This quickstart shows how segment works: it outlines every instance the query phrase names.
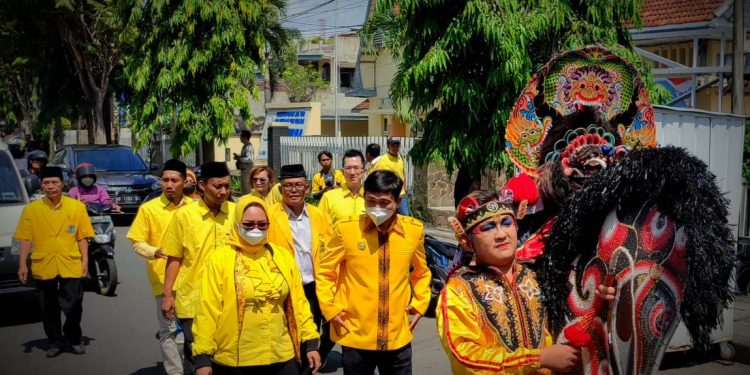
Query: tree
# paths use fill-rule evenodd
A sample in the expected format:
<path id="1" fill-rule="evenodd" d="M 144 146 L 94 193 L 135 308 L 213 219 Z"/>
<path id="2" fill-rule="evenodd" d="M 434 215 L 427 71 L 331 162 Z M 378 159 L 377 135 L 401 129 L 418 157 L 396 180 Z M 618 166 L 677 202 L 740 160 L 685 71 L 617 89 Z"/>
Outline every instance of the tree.
<path id="1" fill-rule="evenodd" d="M 388 52 L 393 54 L 398 62 L 398 70 L 391 84 L 390 95 L 398 114 L 420 132 L 421 139 L 410 152 L 416 163 L 427 163 L 435 154 L 443 158 L 448 172 L 465 167 L 473 178 L 477 178 L 485 168 L 501 169 L 511 164 L 504 151 L 504 128 L 515 100 L 533 73 L 555 53 L 596 43 L 605 45 L 634 64 L 650 89 L 653 103 L 664 103 L 669 96 L 665 89 L 655 85 L 647 65 L 633 52 L 630 37 L 625 24 L 640 24 L 639 13 L 642 1 L 528 0 L 511 1 L 497 0 L 378 0 L 375 15 L 364 25 L 361 35 L 372 47 L 375 34 L 380 35 Z"/>
<path id="2" fill-rule="evenodd" d="M 302 65 L 298 64 L 289 64 L 283 74 L 284 81 L 286 85 L 288 95 L 290 102 L 307 102 L 313 99 L 317 90 L 328 88 L 328 83 L 322 79 L 321 72 L 316 69 L 313 65 L 309 64 Z"/>
<path id="3" fill-rule="evenodd" d="M 183 155 L 191 151 L 202 141 L 218 140 L 224 142 L 235 133 L 235 113 L 246 121 L 252 117 L 248 98 L 259 96 L 255 78 L 265 67 L 267 46 L 276 51 L 286 42 L 286 33 L 278 21 L 285 8 L 285 0 L 192 0 L 180 1 L 154 0 L 146 2 L 135 0 L 123 0 L 119 12 L 121 18 L 128 24 L 120 37 L 131 46 L 124 59 L 124 73 L 130 89 L 126 98 L 132 117 L 131 123 L 137 136 L 137 146 L 146 144 L 155 133 L 167 132 L 172 134 L 171 152 L 175 156 Z"/>
<path id="4" fill-rule="evenodd" d="M 55 0 L 55 6 L 58 11 L 56 17 L 58 29 L 70 63 L 74 70 L 88 104 L 87 123 L 89 143 L 96 144 L 110 143 L 111 138 L 106 136 L 111 132 L 111 123 L 105 116 L 105 101 L 109 100 L 111 75 L 120 62 L 122 55 L 122 47 L 117 37 L 123 27 L 117 16 L 114 0 Z"/>

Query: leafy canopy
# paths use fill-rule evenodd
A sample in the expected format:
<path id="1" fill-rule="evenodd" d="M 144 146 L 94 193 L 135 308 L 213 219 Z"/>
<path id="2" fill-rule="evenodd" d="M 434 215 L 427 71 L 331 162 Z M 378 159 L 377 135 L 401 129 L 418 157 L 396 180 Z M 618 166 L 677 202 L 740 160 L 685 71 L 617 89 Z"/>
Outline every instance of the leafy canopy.
<path id="1" fill-rule="evenodd" d="M 259 92 L 255 79 L 257 74 L 263 71 L 267 45 L 273 50 L 279 49 L 286 41 L 286 33 L 279 23 L 279 18 L 285 12 L 285 0 L 187 0 L 183 1 L 153 0 L 149 1 L 123 0 L 119 12 L 128 25 L 121 35 L 133 47 L 124 57 L 124 72 L 130 87 L 126 102 L 132 110 L 132 123 L 138 138 L 137 145 L 143 145 L 156 133 L 166 132 L 173 134 L 171 151 L 174 156 L 183 155 L 194 149 L 201 141 L 216 139 L 223 143 L 235 132 L 235 114 L 246 120 L 251 119 L 250 96 L 257 97 Z"/>
<path id="2" fill-rule="evenodd" d="M 468 168 L 471 175 L 477 177 L 484 168 L 501 168 L 511 165 L 504 151 L 504 128 L 513 104 L 533 73 L 556 53 L 590 44 L 603 44 L 635 65 L 650 89 L 653 103 L 664 103 L 668 98 L 668 92 L 654 83 L 648 66 L 634 53 L 626 24 L 639 24 L 642 0 L 607 1 L 603 0 L 378 0 L 375 13 L 364 26 L 361 33 L 369 47 L 382 38 L 383 46 L 397 59 L 398 70 L 391 84 L 390 95 L 396 111 L 420 133 L 421 139 L 412 150 L 412 157 L 419 163 L 426 163 L 436 154 L 443 159 L 449 172 L 462 167 Z"/>

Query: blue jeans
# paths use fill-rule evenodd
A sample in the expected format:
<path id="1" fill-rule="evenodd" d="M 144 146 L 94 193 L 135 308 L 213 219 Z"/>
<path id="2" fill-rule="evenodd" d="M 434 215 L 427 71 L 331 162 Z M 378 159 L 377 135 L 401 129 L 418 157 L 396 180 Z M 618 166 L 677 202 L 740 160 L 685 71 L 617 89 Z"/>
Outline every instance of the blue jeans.
<path id="1" fill-rule="evenodd" d="M 405 194 L 401 196 L 401 201 L 399 206 L 397 209 L 397 213 L 401 215 L 408 216 L 410 215 L 408 196 L 409 195 Z"/>

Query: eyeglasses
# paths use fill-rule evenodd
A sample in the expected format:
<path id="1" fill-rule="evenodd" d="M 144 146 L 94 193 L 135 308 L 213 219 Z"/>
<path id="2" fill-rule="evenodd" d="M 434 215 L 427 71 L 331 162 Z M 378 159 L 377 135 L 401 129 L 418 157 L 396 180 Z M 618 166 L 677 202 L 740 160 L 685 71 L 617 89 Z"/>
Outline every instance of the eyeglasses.
<path id="1" fill-rule="evenodd" d="M 288 191 L 292 191 L 293 189 L 300 190 L 305 190 L 307 187 L 307 183 L 298 182 L 296 183 L 282 184 L 281 186 L 284 190 Z"/>
<path id="2" fill-rule="evenodd" d="M 255 222 L 249 221 L 247 222 L 243 222 L 242 225 L 243 228 L 249 230 L 253 230 L 251 229 L 257 228 L 260 230 L 266 230 L 269 226 L 269 222 L 267 221 L 261 221 Z"/>
<path id="3" fill-rule="evenodd" d="M 510 217 L 506 216 L 507 217 L 502 217 L 497 220 L 488 220 L 481 223 L 472 229 L 472 233 L 476 234 L 481 233 L 485 233 L 496 229 L 499 227 L 504 230 L 513 226 L 515 221 Z"/>
<path id="4" fill-rule="evenodd" d="M 363 169 L 362 167 L 354 166 L 351 166 L 349 167 L 342 168 L 347 172 L 357 172 Z"/>
<path id="5" fill-rule="evenodd" d="M 255 183 L 265 183 L 269 181 L 267 178 L 259 178 L 255 177 L 257 178 L 252 178 L 252 181 Z"/>

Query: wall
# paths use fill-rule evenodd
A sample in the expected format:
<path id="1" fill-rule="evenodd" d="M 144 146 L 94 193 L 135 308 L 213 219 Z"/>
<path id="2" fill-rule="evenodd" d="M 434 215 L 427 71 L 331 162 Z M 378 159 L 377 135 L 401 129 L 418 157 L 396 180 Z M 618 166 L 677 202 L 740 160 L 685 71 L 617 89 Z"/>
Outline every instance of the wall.
<path id="1" fill-rule="evenodd" d="M 341 132 L 342 137 L 364 136 L 368 136 L 368 123 L 364 120 L 340 120 Z M 335 120 L 321 120 L 321 136 L 335 136 Z"/>

